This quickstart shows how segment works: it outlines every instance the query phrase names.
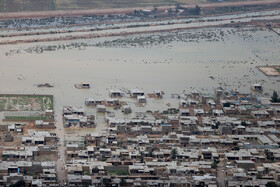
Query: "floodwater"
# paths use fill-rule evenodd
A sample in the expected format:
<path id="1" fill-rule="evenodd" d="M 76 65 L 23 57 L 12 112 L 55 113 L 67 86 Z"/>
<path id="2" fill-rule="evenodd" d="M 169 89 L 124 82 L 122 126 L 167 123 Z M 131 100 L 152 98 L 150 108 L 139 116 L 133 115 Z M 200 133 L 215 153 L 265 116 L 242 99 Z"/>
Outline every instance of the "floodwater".
<path id="1" fill-rule="evenodd" d="M 0 46 L 0 81 L 0 93 L 54 94 L 55 100 L 55 109 L 59 117 L 63 106 L 70 105 L 85 107 L 84 100 L 89 97 L 103 99 L 108 98 L 108 89 L 113 88 L 127 89 L 140 88 L 147 93 L 152 93 L 154 89 L 163 91 L 167 94 L 163 100 L 148 99 L 146 107 L 139 107 L 135 105 L 136 101 L 132 99 L 122 98 L 129 103 L 134 111 L 158 110 L 162 111 L 168 108 L 167 104 L 171 103 L 171 107 L 178 107 L 179 100 L 171 98 L 171 94 L 179 94 L 188 93 L 193 90 L 198 90 L 206 94 L 213 93 L 214 88 L 221 86 L 227 90 L 238 89 L 242 92 L 249 93 L 251 83 L 263 83 L 265 93 L 271 94 L 273 89 L 279 91 L 279 78 L 268 78 L 255 67 L 259 65 L 267 65 L 280 64 L 280 47 L 279 36 L 275 33 L 266 29 L 246 28 L 205 28 L 177 32 L 148 34 L 123 37 L 116 37 L 81 40 L 74 40 L 78 43 L 86 43 L 92 46 L 79 48 L 69 47 L 62 50 L 37 52 L 29 50 L 37 46 L 46 47 L 50 45 L 66 45 L 72 42 L 61 41 L 48 43 L 37 43 Z M 84 81 L 89 82 L 92 87 L 88 90 L 76 89 L 73 85 Z M 55 88 L 38 88 L 34 85 L 47 82 L 55 84 Z M 88 113 L 95 113 L 95 109 L 87 108 Z M 119 116 L 121 112 L 110 108 Z M 18 53 L 9 53 L 12 49 Z M 99 126 L 100 131 L 105 130 Z M 161 36 L 162 40 L 156 40 Z M 104 118 L 100 114 L 99 119 Z"/>

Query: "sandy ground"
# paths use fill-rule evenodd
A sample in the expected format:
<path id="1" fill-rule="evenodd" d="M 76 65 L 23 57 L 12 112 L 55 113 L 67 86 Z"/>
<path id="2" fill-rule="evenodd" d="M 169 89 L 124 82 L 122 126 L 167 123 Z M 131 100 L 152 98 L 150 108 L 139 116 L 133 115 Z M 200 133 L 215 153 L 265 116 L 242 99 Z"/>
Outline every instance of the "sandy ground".
<path id="1" fill-rule="evenodd" d="M 65 10 L 49 11 L 27 12 L 20 12 L 0 13 L 0 19 L 24 18 L 41 17 L 62 16 L 74 16 L 90 14 L 102 15 L 109 14 L 123 14 L 127 13 L 132 12 L 135 10 L 148 9 L 152 10 L 155 7 L 136 7 L 134 8 L 124 8 L 104 9 L 100 9 L 78 10 Z M 203 4 L 199 6 L 202 8 L 212 8 L 219 7 L 234 6 L 255 5 L 263 5 L 280 3 L 280 0 L 267 0 L 265 1 L 256 1 L 234 2 L 215 3 L 207 4 Z M 163 6 L 158 8 L 158 10 L 165 10 L 171 8 L 175 8 L 175 6 Z M 183 7 L 188 8 L 193 8 L 196 6 L 194 5 L 182 5 Z"/>
<path id="2" fill-rule="evenodd" d="M 265 67 L 258 67 L 265 75 L 270 76 L 280 76 L 280 72 L 277 71 L 274 66 L 269 66 Z"/>

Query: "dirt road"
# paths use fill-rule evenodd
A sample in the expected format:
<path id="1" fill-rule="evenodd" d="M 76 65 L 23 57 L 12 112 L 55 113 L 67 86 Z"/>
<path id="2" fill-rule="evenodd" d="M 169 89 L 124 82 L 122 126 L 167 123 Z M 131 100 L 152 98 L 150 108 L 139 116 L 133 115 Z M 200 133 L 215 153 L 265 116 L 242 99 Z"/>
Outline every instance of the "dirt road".
<path id="1" fill-rule="evenodd" d="M 96 15 L 117 14 L 123 14 L 132 12 L 135 10 L 147 9 L 151 10 L 155 7 L 136 7 L 134 8 L 124 8 L 104 9 L 100 9 L 78 10 L 58 10 L 54 11 L 22 12 L 10 12 L 0 13 L 0 19 L 26 18 L 37 18 L 45 17 L 66 16 L 70 16 L 91 15 Z M 233 2 L 215 3 L 207 4 L 203 4 L 199 6 L 202 8 L 212 8 L 219 7 L 236 6 L 236 7 L 248 5 L 267 5 L 276 4 L 280 3 L 280 0 L 267 0 L 265 1 L 251 1 Z M 163 7 L 158 7 L 158 10 L 165 10 L 171 8 L 175 8 L 175 6 L 161 6 Z M 193 8 L 197 5 L 182 5 L 183 7 L 188 8 Z"/>
<path id="2" fill-rule="evenodd" d="M 56 120 L 56 129 L 55 131 L 59 139 L 57 151 L 59 156 L 58 157 L 56 164 L 57 166 L 57 176 L 59 180 L 60 185 L 64 185 L 64 184 L 67 180 L 67 173 L 65 169 L 66 161 L 65 146 L 64 142 L 65 138 L 65 133 L 62 118 L 62 116 L 60 112 L 55 118 Z"/>

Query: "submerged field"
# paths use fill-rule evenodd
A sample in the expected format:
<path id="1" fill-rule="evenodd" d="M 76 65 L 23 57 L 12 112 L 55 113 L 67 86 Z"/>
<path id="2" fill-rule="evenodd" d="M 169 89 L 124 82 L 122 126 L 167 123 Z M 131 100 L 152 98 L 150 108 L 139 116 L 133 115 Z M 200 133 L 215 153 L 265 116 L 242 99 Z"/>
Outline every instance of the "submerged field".
<path id="1" fill-rule="evenodd" d="M 279 78 L 275 77 L 272 78 L 265 76 L 256 66 L 273 65 L 279 64 L 280 55 L 279 51 L 280 47 L 279 36 L 268 29 L 246 27 L 248 28 L 215 28 L 193 29 L 182 31 L 114 37 L 80 40 L 65 42 L 40 43 L 0 46 L 1 67 L 0 72 L 1 77 L 0 82 L 2 93 L 24 93 L 51 94 L 56 97 L 55 108 L 61 110 L 62 106 L 67 105 L 84 106 L 84 100 L 89 97 L 98 98 L 108 98 L 108 88 L 132 89 L 137 87 L 143 89 L 146 93 L 150 93 L 155 89 L 166 92 L 165 100 L 157 106 L 163 107 L 167 104 L 172 93 L 188 93 L 192 90 L 198 90 L 203 93 L 213 93 L 213 89 L 220 86 L 227 90 L 236 89 L 246 93 L 250 93 L 250 83 L 261 83 L 264 87 L 264 93 L 270 94 L 275 90 L 279 90 Z M 91 89 L 87 90 L 75 89 L 74 84 L 78 84 L 84 81 L 91 83 Z M 36 88 L 36 84 L 47 82 L 54 84 L 54 88 Z M 179 103 L 174 102 L 174 107 Z M 19 79 L 19 75 L 24 78 Z"/>

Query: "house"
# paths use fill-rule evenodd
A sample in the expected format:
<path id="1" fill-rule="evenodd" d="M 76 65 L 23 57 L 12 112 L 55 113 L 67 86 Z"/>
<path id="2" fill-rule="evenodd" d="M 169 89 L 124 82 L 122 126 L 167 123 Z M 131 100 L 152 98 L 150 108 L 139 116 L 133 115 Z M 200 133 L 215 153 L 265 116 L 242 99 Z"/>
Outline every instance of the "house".
<path id="1" fill-rule="evenodd" d="M 154 96 L 157 98 L 162 98 L 164 93 L 163 92 L 158 90 L 156 90 L 152 91 L 154 92 Z"/>
<path id="2" fill-rule="evenodd" d="M 207 101 L 207 103 L 211 108 L 215 108 L 216 107 L 216 103 L 214 102 L 215 101 L 211 99 Z"/>
<path id="3" fill-rule="evenodd" d="M 250 87 L 252 91 L 258 92 L 262 92 L 263 90 L 262 85 L 260 84 L 254 83 L 256 84 L 251 84 L 251 87 Z"/>
<path id="4" fill-rule="evenodd" d="M 203 109 L 194 109 L 194 112 L 195 116 L 203 116 L 205 113 Z"/>
<path id="5" fill-rule="evenodd" d="M 223 92 L 224 92 L 222 88 L 216 88 L 214 91 L 215 94 L 217 94 L 215 95 L 219 97 L 222 96 Z"/>
<path id="6" fill-rule="evenodd" d="M 251 111 L 251 116 L 257 119 L 265 119 L 269 118 L 269 113 L 265 110 L 259 110 L 255 111 Z"/>
<path id="7" fill-rule="evenodd" d="M 254 168 L 255 168 L 255 162 L 254 162 L 251 160 L 235 160 L 235 162 L 237 166 L 237 167 L 242 168 L 248 170 Z"/>
<path id="8" fill-rule="evenodd" d="M 188 99 L 187 101 L 187 105 L 191 107 L 193 107 L 199 104 L 199 101 L 191 99 Z"/>
<path id="9" fill-rule="evenodd" d="M 63 120 L 65 127 L 77 126 L 82 127 L 93 127 L 94 125 L 94 115 L 88 116 L 86 116 L 83 108 L 80 108 L 68 106 L 63 108 Z"/>
<path id="10" fill-rule="evenodd" d="M 180 109 L 179 113 L 180 117 L 189 116 L 190 116 L 190 112 L 189 109 Z"/>
<path id="11" fill-rule="evenodd" d="M 122 97 L 123 95 L 122 91 L 121 91 L 117 89 L 118 90 L 112 89 L 110 89 L 109 92 L 109 96 L 112 97 Z"/>
<path id="12" fill-rule="evenodd" d="M 201 94 L 197 91 L 192 91 L 191 94 L 192 97 L 198 99 L 200 95 Z"/>
<path id="13" fill-rule="evenodd" d="M 90 84 L 87 82 L 82 82 L 81 85 L 82 88 L 85 89 L 89 89 L 90 88 Z"/>
<path id="14" fill-rule="evenodd" d="M 243 115 L 247 115 L 250 114 L 251 110 L 252 109 L 243 106 L 239 106 L 238 105 L 237 110 L 239 113 L 239 114 Z"/>
<path id="15" fill-rule="evenodd" d="M 136 96 L 144 96 L 144 92 L 142 90 L 135 88 L 137 89 L 134 89 L 130 90 L 130 96 L 136 98 L 138 97 Z"/>
<path id="16" fill-rule="evenodd" d="M 144 95 L 140 96 L 138 94 L 137 99 L 138 103 L 142 104 L 146 103 L 146 97 Z"/>
<path id="17" fill-rule="evenodd" d="M 225 135 L 234 133 L 233 132 L 233 127 L 230 125 L 221 125 L 220 124 L 219 129 L 220 134 Z"/>
<path id="18" fill-rule="evenodd" d="M 120 106 L 120 101 L 117 99 L 107 99 L 105 103 L 106 103 L 107 106 L 111 106 L 116 107 Z"/>
<path id="19" fill-rule="evenodd" d="M 23 124 L 11 124 L 9 125 L 8 126 L 8 131 L 12 131 L 16 133 L 22 133 L 23 132 L 22 125 Z"/>
<path id="20" fill-rule="evenodd" d="M 85 105 L 88 106 L 95 106 L 96 104 L 94 99 L 92 98 L 89 98 L 85 99 Z"/>
<path id="21" fill-rule="evenodd" d="M 225 114 L 236 114 L 237 112 L 236 108 L 232 105 L 229 107 L 223 107 L 223 110 Z"/>
<path id="22" fill-rule="evenodd" d="M 106 106 L 104 105 L 97 105 L 97 112 L 104 113 L 106 112 Z"/>
<path id="23" fill-rule="evenodd" d="M 36 120 L 35 122 L 36 128 L 47 129 L 52 129 L 56 128 L 54 123 L 52 122 L 45 122 L 42 120 Z"/>
<path id="24" fill-rule="evenodd" d="M 213 117 L 214 116 L 224 116 L 224 114 L 223 110 L 216 109 L 212 110 Z"/>
<path id="25" fill-rule="evenodd" d="M 273 109 L 273 113 L 275 117 L 280 117 L 280 107 L 274 107 Z"/>
<path id="26" fill-rule="evenodd" d="M 187 107 L 187 102 L 183 99 L 181 99 L 179 103 L 179 106 L 183 107 Z"/>

